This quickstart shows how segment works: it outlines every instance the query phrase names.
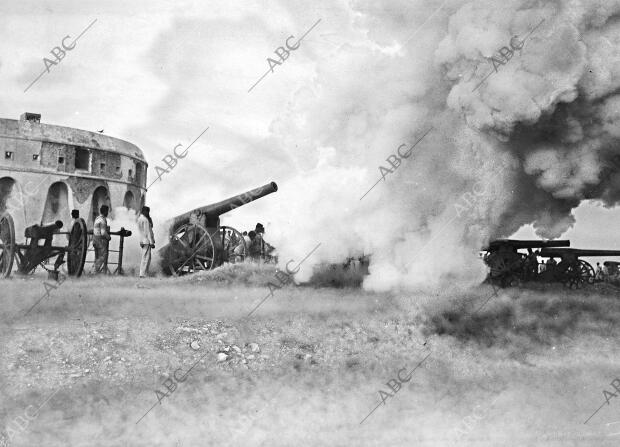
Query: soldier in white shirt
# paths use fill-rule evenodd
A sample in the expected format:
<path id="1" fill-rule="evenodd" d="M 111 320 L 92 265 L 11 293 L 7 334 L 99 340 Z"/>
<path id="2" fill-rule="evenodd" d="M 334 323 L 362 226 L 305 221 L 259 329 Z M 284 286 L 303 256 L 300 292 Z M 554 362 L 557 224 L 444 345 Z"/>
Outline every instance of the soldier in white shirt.
<path id="1" fill-rule="evenodd" d="M 142 209 L 137 221 L 140 234 L 140 246 L 142 250 L 142 256 L 139 275 L 141 279 L 147 276 L 151 260 L 151 250 L 155 248 L 152 220 L 150 216 L 150 208 L 145 205 Z"/>
<path id="2" fill-rule="evenodd" d="M 95 251 L 94 273 L 102 273 L 104 266 L 107 267 L 108 250 L 111 237 L 109 233 L 109 227 L 107 222 L 107 218 L 109 211 L 109 206 L 103 205 L 100 209 L 100 213 L 95 220 L 93 231 L 93 244 Z"/>

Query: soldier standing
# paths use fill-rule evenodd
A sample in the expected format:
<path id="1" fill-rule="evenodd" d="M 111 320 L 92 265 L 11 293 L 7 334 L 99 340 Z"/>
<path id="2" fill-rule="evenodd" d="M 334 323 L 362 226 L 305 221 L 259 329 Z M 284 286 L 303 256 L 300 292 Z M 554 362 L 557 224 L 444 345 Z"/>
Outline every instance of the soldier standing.
<path id="1" fill-rule="evenodd" d="M 250 231 L 248 235 L 250 242 L 248 249 L 250 259 L 253 261 L 259 261 L 260 257 L 260 242 L 255 231 Z"/>
<path id="2" fill-rule="evenodd" d="M 150 216 L 150 208 L 145 205 L 142 209 L 137 221 L 140 234 L 140 246 L 142 250 L 142 256 L 140 266 L 140 271 L 139 275 L 141 279 L 147 276 L 151 260 L 151 250 L 155 248 L 154 236 L 152 228 L 153 228 L 152 220 Z"/>
<path id="3" fill-rule="evenodd" d="M 262 258 L 264 257 L 264 233 L 265 231 L 263 226 L 261 223 L 257 223 L 255 228 L 256 238 L 257 251 L 259 252 L 259 257 Z"/>
<path id="4" fill-rule="evenodd" d="M 94 273 L 101 273 L 104 267 L 107 263 L 109 244 L 111 237 L 109 233 L 109 227 L 107 223 L 107 217 L 109 212 L 109 208 L 106 204 L 100 207 L 100 213 L 95 220 L 93 232 L 93 244 L 95 251 Z"/>
<path id="5" fill-rule="evenodd" d="M 604 280 L 603 279 L 603 271 L 601 266 L 599 262 L 597 262 L 597 266 L 595 274 L 595 280 L 600 281 Z"/>
<path id="6" fill-rule="evenodd" d="M 68 228 L 67 240 L 70 240 L 72 230 L 75 223 L 78 222 L 80 216 L 79 214 L 79 210 L 75 209 L 71 211 L 71 215 L 72 219 L 70 224 Z"/>
<path id="7" fill-rule="evenodd" d="M 259 257 L 266 262 L 269 262 L 274 260 L 272 253 L 275 249 L 274 247 L 264 240 L 264 235 L 265 231 L 264 227 L 261 223 L 257 223 L 255 228 L 256 238 L 256 243 L 258 247 Z"/>

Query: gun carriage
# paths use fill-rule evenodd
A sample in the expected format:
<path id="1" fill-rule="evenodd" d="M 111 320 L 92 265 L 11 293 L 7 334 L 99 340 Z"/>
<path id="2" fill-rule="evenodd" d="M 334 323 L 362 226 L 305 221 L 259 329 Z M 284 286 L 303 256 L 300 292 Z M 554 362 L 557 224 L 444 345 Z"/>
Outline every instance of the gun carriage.
<path id="1" fill-rule="evenodd" d="M 86 224 L 82 218 L 76 220 L 70 231 L 66 232 L 59 231 L 63 226 L 62 220 L 51 224 L 43 225 L 33 225 L 26 228 L 24 234 L 26 242 L 19 245 L 16 241 L 14 220 L 11 215 L 5 211 L 0 216 L 0 278 L 8 278 L 16 261 L 18 274 L 26 274 L 33 272 L 38 265 L 42 265 L 56 256 L 53 273 L 57 276 L 59 267 L 64 264 L 66 255 L 67 270 L 69 275 L 77 277 L 82 276 L 88 247 L 88 237 Z M 69 243 L 65 246 L 53 245 L 55 235 L 66 235 Z"/>
<path id="2" fill-rule="evenodd" d="M 567 287 L 576 289 L 595 282 L 595 270 L 591 265 L 580 257 L 603 257 L 620 256 L 620 250 L 599 250 L 570 248 L 570 241 L 566 240 L 545 241 L 500 239 L 490 242 L 488 247 L 483 249 L 486 253 L 483 258 L 489 269 L 488 280 L 503 287 L 516 286 L 523 281 L 558 282 Z M 603 263 L 610 268 L 619 264 L 611 261 Z M 546 262 L 539 264 L 538 257 L 547 258 Z M 518 251 L 527 248 L 527 253 Z"/>
<path id="3" fill-rule="evenodd" d="M 556 241 L 499 239 L 490 242 L 488 246 L 482 250 L 486 252 L 483 259 L 489 268 L 489 280 L 494 283 L 502 287 L 515 286 L 521 282 L 535 277 L 538 273 L 538 263 L 529 255 L 532 250 L 551 247 L 566 247 L 570 246 L 570 240 L 554 240 Z M 528 249 L 528 253 L 522 253 L 517 250 Z"/>
<path id="4" fill-rule="evenodd" d="M 275 181 L 216 203 L 200 207 L 175 217 L 168 223 L 169 229 L 169 243 L 158 251 L 161 258 L 161 266 L 164 273 L 176 276 L 202 270 L 209 270 L 231 260 L 231 256 L 239 256 L 243 259 L 248 253 L 248 248 L 241 233 L 232 227 L 220 226 L 220 216 L 239 207 L 277 191 L 278 187 Z M 240 255 L 233 252 L 241 244 Z"/>
<path id="5" fill-rule="evenodd" d="M 583 257 L 620 256 L 620 250 L 600 250 L 567 248 L 544 248 L 538 255 L 542 257 L 553 259 L 560 258 L 560 262 L 556 263 L 549 263 L 545 264 L 545 271 L 541 272 L 540 276 L 540 280 L 561 282 L 566 286 L 572 288 L 581 288 L 585 284 L 593 284 L 595 280 L 595 271 L 591 264 L 584 260 L 578 258 Z"/>

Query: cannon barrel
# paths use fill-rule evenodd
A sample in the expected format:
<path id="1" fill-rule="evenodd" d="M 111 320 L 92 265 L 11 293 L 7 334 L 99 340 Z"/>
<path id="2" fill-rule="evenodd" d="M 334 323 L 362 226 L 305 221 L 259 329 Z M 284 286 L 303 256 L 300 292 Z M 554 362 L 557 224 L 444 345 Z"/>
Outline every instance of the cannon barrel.
<path id="1" fill-rule="evenodd" d="M 538 256 L 547 257 L 560 257 L 564 255 L 573 255 L 577 257 L 587 257 L 610 256 L 620 256 L 620 250 L 605 250 L 587 249 L 565 248 L 546 248 L 541 250 Z"/>
<path id="2" fill-rule="evenodd" d="M 25 229 L 25 237 L 35 239 L 45 239 L 51 237 L 55 233 L 61 228 L 63 227 L 63 222 L 59 220 L 51 224 L 45 225 L 37 225 L 37 224 L 30 226 Z"/>
<path id="3" fill-rule="evenodd" d="M 110 236 L 114 236 L 131 237 L 132 235 L 132 231 L 128 230 L 127 230 L 123 227 L 118 231 L 109 231 Z M 89 230 L 88 229 L 87 234 L 91 236 L 94 234 L 94 230 Z"/>
<path id="4" fill-rule="evenodd" d="M 175 217 L 170 228 L 173 229 L 177 228 L 181 225 L 188 223 L 192 214 L 204 214 L 210 217 L 214 217 L 219 216 L 234 209 L 239 207 L 277 191 L 278 187 L 274 181 L 267 184 L 238 195 L 233 196 L 229 198 L 213 204 L 203 206 Z"/>
<path id="5" fill-rule="evenodd" d="M 499 248 L 501 246 L 508 246 L 516 249 L 535 248 L 539 248 L 543 249 L 553 247 L 570 247 L 570 240 L 521 240 L 501 239 L 490 241 L 488 248 L 487 246 L 483 251 L 488 251 Z"/>

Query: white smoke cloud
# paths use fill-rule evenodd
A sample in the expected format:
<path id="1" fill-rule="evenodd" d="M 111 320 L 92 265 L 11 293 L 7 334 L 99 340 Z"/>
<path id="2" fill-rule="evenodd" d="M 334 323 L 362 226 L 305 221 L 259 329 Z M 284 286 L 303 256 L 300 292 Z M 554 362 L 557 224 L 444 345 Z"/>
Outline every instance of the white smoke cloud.
<path id="1" fill-rule="evenodd" d="M 303 182 L 311 198 L 303 200 L 308 212 L 300 214 L 297 204 L 293 205 L 294 227 L 304 231 L 278 241 L 285 247 L 312 246 L 306 235 L 330 241 L 321 254 L 330 260 L 345 256 L 356 248 L 372 254 L 371 276 L 364 285 L 374 289 L 436 285 L 444 280 L 457 281 L 478 280 L 484 273 L 473 260 L 478 250 L 490 237 L 507 236 L 529 222 L 541 237 L 557 237 L 573 225 L 572 211 L 600 179 L 602 167 L 613 153 L 618 131 L 616 90 L 620 81 L 619 26 L 607 20 L 620 10 L 619 2 L 550 2 L 542 5 L 524 1 L 505 1 L 500 9 L 493 1 L 474 1 L 448 7 L 428 24 L 422 45 L 403 46 L 398 54 L 369 50 L 370 43 L 343 47 L 338 63 L 322 62 L 314 86 L 296 98 L 272 130 L 283 142 L 306 141 L 305 164 L 316 163 L 317 147 L 331 146 L 335 155 L 319 169 L 306 169 Z M 354 185 L 372 184 L 377 172 L 368 167 L 379 164 L 389 167 L 384 160 L 398 145 L 399 138 L 409 140 L 431 125 L 437 128 L 414 154 L 360 204 L 356 202 Z M 494 194 L 481 195 L 474 206 L 449 224 L 455 204 L 480 181 L 495 183 Z M 526 43 L 476 89 L 482 78 L 495 69 L 488 59 L 527 36 Z M 386 35 L 373 42 L 374 31 L 368 40 L 378 46 L 391 41 Z M 326 210 L 325 216 L 316 216 L 316 209 Z M 369 11 L 358 4 L 361 17 Z M 392 37 L 401 36 L 398 25 Z M 352 72 L 363 74 L 351 79 Z"/>
<path id="2" fill-rule="evenodd" d="M 218 52 L 214 41 L 183 47 L 187 32 L 248 24 L 248 20 L 182 21 L 161 35 L 151 55 L 158 61 L 192 60 L 192 71 L 176 65 L 161 75 L 171 90 L 157 111 L 172 122 L 179 103 L 196 96 L 216 98 L 198 109 L 212 120 L 208 152 L 194 152 L 192 162 L 183 162 L 153 194 L 156 233 L 170 215 L 216 201 L 273 180 L 280 185 L 277 193 L 222 217 L 227 225 L 250 230 L 258 220 L 266 224 L 266 239 L 277 247 L 282 261 L 303 259 L 319 242 L 322 247 L 303 264 L 300 280 L 309 277 L 314 262 L 335 262 L 360 253 L 372 254 L 371 274 L 365 286 L 380 289 L 477 281 L 484 275 L 476 252 L 490 238 L 509 235 L 529 223 L 541 237 L 558 237 L 575 223 L 572 211 L 584 198 L 601 200 L 610 206 L 620 200 L 620 185 L 615 176 L 602 175 L 612 156 L 618 153 L 619 115 L 616 93 L 620 81 L 619 28 L 611 18 L 620 11 L 620 2 L 570 0 L 544 2 L 479 0 L 475 1 L 417 1 L 386 5 L 363 1 L 330 5 L 329 14 L 288 62 L 287 68 L 269 76 L 250 96 L 241 96 L 258 73 L 250 70 L 232 83 L 220 71 L 234 72 L 238 60 L 227 58 L 233 47 L 244 48 L 243 54 L 253 60 L 242 36 L 227 35 L 226 52 Z M 402 144 L 410 145 L 432 126 L 432 132 L 360 202 L 360 196 L 381 177 L 380 166 L 392 169 L 386 160 Z M 295 24 L 290 13 L 286 25 L 260 22 L 261 34 L 276 36 L 282 29 L 303 30 L 313 22 L 306 17 Z M 489 58 L 527 36 L 524 46 L 477 87 L 494 68 Z M 191 73 L 213 73 L 214 62 L 221 69 L 206 82 Z M 183 191 L 171 206 L 166 191 Z M 231 126 L 229 117 L 243 114 L 239 126 Z"/>

